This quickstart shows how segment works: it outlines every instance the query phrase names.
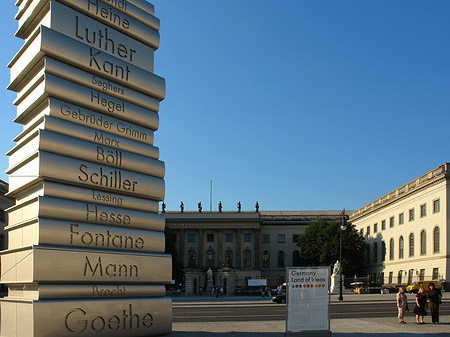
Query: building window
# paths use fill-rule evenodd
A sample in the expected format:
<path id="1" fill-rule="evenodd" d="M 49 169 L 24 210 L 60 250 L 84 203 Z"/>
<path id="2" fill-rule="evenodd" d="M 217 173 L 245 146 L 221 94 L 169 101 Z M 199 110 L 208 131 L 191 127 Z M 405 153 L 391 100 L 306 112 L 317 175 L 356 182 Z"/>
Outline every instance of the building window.
<path id="1" fill-rule="evenodd" d="M 226 242 L 233 242 L 233 234 L 226 234 L 225 239 Z"/>
<path id="2" fill-rule="evenodd" d="M 284 268 L 285 266 L 285 255 L 284 251 L 278 251 L 277 256 L 277 267 L 280 268 Z"/>
<path id="3" fill-rule="evenodd" d="M 409 212 L 409 221 L 414 221 L 414 208 L 412 209 L 410 209 Z"/>
<path id="4" fill-rule="evenodd" d="M 426 204 L 424 204 L 420 206 L 420 216 L 421 218 L 426 216 Z"/>
<path id="5" fill-rule="evenodd" d="M 207 234 L 207 242 L 214 242 L 214 234 Z"/>
<path id="6" fill-rule="evenodd" d="M 426 255 L 426 231 L 424 230 L 422 230 L 420 237 L 421 235 L 421 247 L 420 252 L 421 250 L 421 255 Z"/>
<path id="7" fill-rule="evenodd" d="M 264 251 L 263 255 L 262 256 L 262 267 L 265 268 L 270 268 L 270 255 L 269 251 Z"/>
<path id="8" fill-rule="evenodd" d="M 386 220 L 382 220 L 381 225 L 381 230 L 385 230 L 386 228 Z"/>
<path id="9" fill-rule="evenodd" d="M 440 234 L 439 227 L 435 227 L 433 233 L 433 252 L 435 253 L 439 253 L 440 249 Z"/>
<path id="10" fill-rule="evenodd" d="M 425 279 L 425 269 L 420 269 L 419 276 L 419 281 L 424 281 Z"/>
<path id="11" fill-rule="evenodd" d="M 435 280 L 439 279 L 439 268 L 433 268 L 432 277 L 433 280 Z"/>
<path id="12" fill-rule="evenodd" d="M 388 283 L 391 284 L 393 283 L 393 273 L 391 270 L 389 273 L 389 278 Z"/>
<path id="13" fill-rule="evenodd" d="M 285 234 L 278 234 L 277 237 L 277 243 L 285 243 Z"/>
<path id="14" fill-rule="evenodd" d="M 225 252 L 225 267 L 230 268 L 232 268 L 233 264 L 233 252 L 229 246 Z"/>
<path id="15" fill-rule="evenodd" d="M 375 223 L 374 226 L 374 233 L 377 233 L 378 231 L 378 223 Z"/>
<path id="16" fill-rule="evenodd" d="M 394 240 L 395 239 L 391 238 L 390 243 L 390 254 L 389 258 L 390 260 L 394 260 Z"/>
<path id="17" fill-rule="evenodd" d="M 433 213 L 438 213 L 440 210 L 440 199 L 436 199 L 438 200 L 434 200 L 433 203 Z"/>
<path id="18" fill-rule="evenodd" d="M 373 246 L 373 259 L 374 263 L 377 263 L 378 261 L 378 246 L 376 242 L 375 242 Z"/>
<path id="19" fill-rule="evenodd" d="M 191 247 L 188 251 L 188 267 L 195 267 L 197 266 L 196 257 L 196 251 Z"/>
<path id="20" fill-rule="evenodd" d="M 364 229 L 361 229 L 360 232 L 363 237 L 364 235 Z"/>
<path id="21" fill-rule="evenodd" d="M 370 226 L 367 226 L 366 231 L 366 235 L 370 235 Z"/>
<path id="22" fill-rule="evenodd" d="M 403 259 L 404 257 L 404 241 L 403 236 L 400 236 L 399 241 L 399 259 Z"/>
<path id="23" fill-rule="evenodd" d="M 210 246 L 206 252 L 206 266 L 209 267 L 214 267 L 215 265 L 215 253 L 212 247 Z"/>
<path id="24" fill-rule="evenodd" d="M 414 257 L 414 235 L 412 232 L 409 237 L 409 257 Z"/>
<path id="25" fill-rule="evenodd" d="M 399 216 L 399 225 L 405 224 L 404 223 L 404 213 L 400 213 Z"/>
<path id="26" fill-rule="evenodd" d="M 382 241 L 381 244 L 381 261 L 385 261 L 386 253 L 386 245 L 385 241 Z"/>
<path id="27" fill-rule="evenodd" d="M 263 234 L 262 237 L 262 242 L 265 243 L 270 243 L 270 235 L 268 234 Z"/>
<path id="28" fill-rule="evenodd" d="M 248 248 L 246 248 L 243 252 L 243 267 L 246 268 L 251 268 L 251 250 Z"/>
<path id="29" fill-rule="evenodd" d="M 413 280 L 414 273 L 414 269 L 409 269 L 408 272 L 408 285 L 412 284 Z"/>
<path id="30" fill-rule="evenodd" d="M 402 283 L 403 271 L 404 270 L 399 270 L 398 273 L 398 283 Z"/>
<path id="31" fill-rule="evenodd" d="M 293 263 L 293 267 L 299 267 L 301 265 L 300 256 L 300 252 L 297 250 L 293 252 L 292 257 Z"/>
<path id="32" fill-rule="evenodd" d="M 188 234 L 188 242 L 193 243 L 197 242 L 196 241 L 196 234 Z"/>
<path id="33" fill-rule="evenodd" d="M 390 228 L 393 228 L 394 227 L 394 223 L 395 219 L 396 218 L 392 217 L 390 219 Z"/>
<path id="34" fill-rule="evenodd" d="M 244 242 L 251 242 L 251 234 L 244 234 Z"/>
<path id="35" fill-rule="evenodd" d="M 297 243 L 298 242 L 298 238 L 299 234 L 293 234 L 293 243 Z"/>

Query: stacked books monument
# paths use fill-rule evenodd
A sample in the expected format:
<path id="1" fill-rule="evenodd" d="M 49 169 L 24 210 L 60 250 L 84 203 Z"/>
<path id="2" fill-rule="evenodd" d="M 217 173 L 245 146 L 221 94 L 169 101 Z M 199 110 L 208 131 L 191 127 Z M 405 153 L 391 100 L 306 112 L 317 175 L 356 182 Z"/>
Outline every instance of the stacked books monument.
<path id="1" fill-rule="evenodd" d="M 123 336 L 150 336 L 170 333 L 172 325 L 172 301 L 164 297 L 166 284 L 171 282 L 171 256 L 165 254 L 164 216 L 158 213 L 160 201 L 164 200 L 164 163 L 159 160 L 159 149 L 153 146 L 154 134 L 159 124 L 159 103 L 165 97 L 165 80 L 154 74 L 154 52 L 159 46 L 159 21 L 154 15 L 154 6 L 142 0 L 17 0 L 18 37 L 25 42 L 9 64 L 11 79 L 8 89 L 17 93 L 15 122 L 22 124 L 24 129 L 14 139 L 16 144 L 9 152 L 9 195 L 16 199 L 15 205 L 8 210 L 8 249 L 1 253 L 2 283 L 8 285 L 8 296 L 1 301 L 1 337 Z"/>

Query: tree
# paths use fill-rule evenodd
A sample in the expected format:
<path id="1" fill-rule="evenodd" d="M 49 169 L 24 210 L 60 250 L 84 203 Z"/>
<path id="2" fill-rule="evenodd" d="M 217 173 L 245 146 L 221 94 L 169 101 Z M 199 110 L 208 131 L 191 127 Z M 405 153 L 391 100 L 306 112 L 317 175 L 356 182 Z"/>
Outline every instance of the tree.
<path id="1" fill-rule="evenodd" d="M 175 232 L 170 229 L 166 225 L 165 230 L 165 254 L 172 254 L 172 278 L 176 284 L 181 284 L 183 276 L 182 265 L 178 261 L 178 255 L 175 243 L 176 241 L 176 236 Z"/>
<path id="2" fill-rule="evenodd" d="M 301 247 L 301 264 L 307 266 L 328 266 L 332 267 L 339 258 L 339 239 L 340 223 L 334 222 L 321 221 L 310 224 L 305 231 L 305 233 L 298 236 L 298 241 L 297 245 Z M 341 264 L 343 275 L 349 277 L 360 274 L 363 262 L 363 255 L 365 247 L 364 239 L 353 224 L 347 222 L 346 229 L 342 231 L 342 259 Z"/>

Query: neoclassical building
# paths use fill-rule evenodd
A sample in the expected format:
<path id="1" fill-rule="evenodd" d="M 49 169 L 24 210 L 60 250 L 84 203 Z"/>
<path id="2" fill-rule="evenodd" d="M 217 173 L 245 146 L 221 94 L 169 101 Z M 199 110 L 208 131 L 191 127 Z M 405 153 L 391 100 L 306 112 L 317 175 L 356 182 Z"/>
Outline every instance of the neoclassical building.
<path id="1" fill-rule="evenodd" d="M 233 293 L 236 287 L 246 286 L 248 279 L 267 279 L 268 286 L 275 287 L 284 282 L 286 267 L 299 266 L 300 249 L 296 244 L 298 235 L 304 232 L 309 223 L 321 220 L 332 221 L 340 221 L 341 211 L 293 211 L 215 212 L 165 212 L 167 226 L 176 232 L 176 245 L 178 253 L 179 262 L 184 266 L 185 290 L 187 294 L 199 293 L 200 288 L 206 289 L 207 283 L 207 271 L 210 267 L 213 272 L 213 285 L 222 287 L 225 293 Z"/>
<path id="2" fill-rule="evenodd" d="M 367 245 L 365 257 L 365 270 L 374 283 L 395 285 L 406 284 L 421 280 L 438 279 L 450 280 L 450 267 L 449 194 L 450 164 L 446 163 L 351 213 L 350 220 L 365 236 Z"/>

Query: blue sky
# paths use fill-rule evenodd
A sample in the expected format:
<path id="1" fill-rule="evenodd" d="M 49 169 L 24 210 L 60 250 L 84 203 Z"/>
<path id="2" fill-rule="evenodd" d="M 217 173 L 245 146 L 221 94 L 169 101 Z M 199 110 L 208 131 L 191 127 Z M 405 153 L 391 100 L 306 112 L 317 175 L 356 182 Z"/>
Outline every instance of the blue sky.
<path id="1" fill-rule="evenodd" d="M 155 56 L 155 73 L 166 79 L 167 91 L 160 108 L 160 129 L 155 135 L 155 145 L 160 148 L 161 158 L 166 164 L 166 202 L 168 210 L 176 210 L 182 200 L 187 210 L 195 210 L 200 200 L 205 210 L 209 210 L 211 179 L 213 183 L 213 209 L 222 201 L 225 210 L 235 210 L 237 201 L 241 201 L 243 210 L 251 210 L 257 200 L 262 210 L 302 210 L 357 209 L 449 160 L 448 152 L 450 116 L 450 42 L 450 1 L 378 0 L 290 0 L 274 1 L 155 0 L 156 15 L 161 21 L 161 46 Z M 12 1 L 1 1 L 2 47 L 1 64 L 6 65 L 21 45 L 21 41 L 13 36 L 17 25 L 13 18 L 16 11 Z M 12 102 L 15 95 L 3 89 L 0 93 L 3 112 L 0 116 L 3 128 L 1 148 L 3 154 L 13 146 L 12 139 L 21 129 L 12 122 L 15 112 Z M 9 70 L 2 66 L 0 75 L 2 89 L 8 84 Z M 6 157 L 0 157 L 0 164 L 5 170 L 8 166 Z M 8 179 L 2 172 L 1 179 Z"/>

